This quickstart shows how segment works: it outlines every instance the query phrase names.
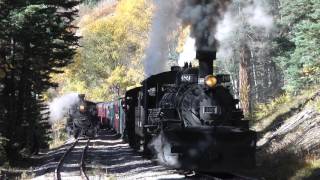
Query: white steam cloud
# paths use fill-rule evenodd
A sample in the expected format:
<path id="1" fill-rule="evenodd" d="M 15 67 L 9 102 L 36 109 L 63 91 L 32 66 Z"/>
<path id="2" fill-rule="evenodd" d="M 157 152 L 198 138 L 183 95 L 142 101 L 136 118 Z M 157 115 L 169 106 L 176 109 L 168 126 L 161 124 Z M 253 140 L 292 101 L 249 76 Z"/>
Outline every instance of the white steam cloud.
<path id="1" fill-rule="evenodd" d="M 144 62 L 145 68 L 145 75 L 148 77 L 155 74 L 165 71 L 169 68 L 167 66 L 169 50 L 170 36 L 177 28 L 179 23 L 178 19 L 176 16 L 178 5 L 179 4 L 177 0 L 154 0 L 155 6 L 155 13 L 153 18 L 151 30 L 150 35 L 149 45 L 146 50 L 146 54 Z"/>
<path id="2" fill-rule="evenodd" d="M 172 43 L 169 37 L 171 36 L 173 32 L 178 30 L 178 26 L 191 26 L 191 37 L 195 39 L 196 48 L 204 50 L 216 50 L 218 44 L 215 38 L 218 22 L 222 20 L 226 10 L 231 1 L 232 0 L 216 0 L 210 1 L 188 0 L 154 0 L 155 8 L 155 12 L 152 23 L 149 45 L 146 50 L 146 54 L 144 62 L 145 68 L 145 74 L 148 78 L 151 74 L 156 74 L 168 70 L 168 60 L 170 43 Z M 188 54 L 187 49 L 193 49 L 191 46 L 193 40 L 190 38 L 187 42 L 184 53 L 180 55 L 179 65 L 182 65 L 184 61 L 190 61 L 189 56 L 196 56 L 192 53 Z"/>
<path id="3" fill-rule="evenodd" d="M 74 105 L 78 103 L 79 103 L 79 98 L 77 93 L 70 93 L 54 99 L 51 103 L 49 103 L 50 118 L 49 119 L 51 123 L 58 122 L 56 121 L 61 121 L 67 114 L 70 108 Z"/>
<path id="4" fill-rule="evenodd" d="M 241 44 L 246 43 L 250 46 L 246 41 L 245 32 L 248 26 L 255 28 L 256 32 L 252 32 L 257 35 L 270 32 L 274 27 L 273 18 L 266 10 L 264 5 L 261 0 L 255 0 L 251 1 L 243 0 L 236 1 L 226 0 L 181 0 L 177 1 L 173 0 L 154 0 L 156 8 L 151 29 L 149 46 L 146 50 L 145 62 L 145 73 L 147 77 L 164 71 L 168 69 L 169 44 L 172 43 L 169 38 L 173 31 L 177 30 L 179 25 L 191 27 L 191 33 L 184 46 L 184 50 L 181 54 L 178 62 L 180 66 L 194 58 L 195 54 L 195 49 L 193 48 L 194 38 L 196 48 L 200 50 L 218 50 L 218 58 L 226 59 L 232 55 L 234 50 Z M 232 47 L 230 44 L 238 44 Z"/>
<path id="5" fill-rule="evenodd" d="M 195 43 L 195 39 L 189 36 L 186 41 L 184 45 L 182 53 L 180 54 L 178 62 L 179 66 L 183 66 L 185 62 L 190 62 L 196 58 L 196 52 Z"/>
<path id="6" fill-rule="evenodd" d="M 265 10 L 265 9 L 258 4 L 254 4 L 251 6 L 249 6 L 244 9 L 245 13 L 248 17 L 247 20 L 250 25 L 263 28 L 268 31 L 272 28 L 273 28 L 273 18 L 272 16 L 267 14 Z"/>
<path id="7" fill-rule="evenodd" d="M 261 0 L 256 0 L 252 2 L 249 2 L 245 0 L 241 0 L 236 3 L 231 3 L 222 21 L 220 21 L 217 27 L 217 31 L 215 37 L 219 42 L 218 55 L 217 53 L 218 58 L 224 59 L 228 59 L 232 56 L 235 49 L 239 49 L 240 44 L 246 44 L 250 45 L 249 41 L 252 36 L 257 36 L 261 37 L 266 36 L 269 32 L 273 30 L 274 26 L 273 17 L 267 13 L 266 9 L 262 6 Z M 251 26 L 253 28 L 247 28 Z M 235 46 L 231 46 L 232 43 Z"/>
<path id="8" fill-rule="evenodd" d="M 171 146 L 170 144 L 165 137 L 163 133 L 162 131 L 158 136 L 153 139 L 153 141 L 148 146 L 156 152 L 158 162 L 164 165 L 173 167 L 177 168 L 180 167 L 180 164 L 178 160 L 178 155 L 175 155 L 171 153 Z"/>

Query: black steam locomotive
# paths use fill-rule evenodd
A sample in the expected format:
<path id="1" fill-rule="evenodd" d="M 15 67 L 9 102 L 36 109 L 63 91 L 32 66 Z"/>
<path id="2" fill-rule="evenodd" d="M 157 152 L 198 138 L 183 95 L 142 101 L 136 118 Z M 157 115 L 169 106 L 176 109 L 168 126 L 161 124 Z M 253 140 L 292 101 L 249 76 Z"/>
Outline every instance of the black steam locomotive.
<path id="1" fill-rule="evenodd" d="M 77 104 L 73 105 L 69 111 L 67 121 L 66 128 L 67 132 L 71 137 L 71 135 L 78 139 L 79 136 L 94 137 L 97 133 L 97 131 L 99 126 L 99 122 L 97 118 L 97 114 L 96 103 L 89 101 L 85 100 L 85 95 L 83 94 L 79 94 L 79 101 Z"/>
<path id="2" fill-rule="evenodd" d="M 250 130 L 248 121 L 243 120 L 243 113 L 241 109 L 237 108 L 238 100 L 234 99 L 227 86 L 230 81 L 230 76 L 222 74 L 217 75 L 213 75 L 213 61 L 217 53 L 209 51 L 197 51 L 197 58 L 199 61 L 199 67 L 192 67 L 189 63 L 182 67 L 172 67 L 171 71 L 158 74 L 150 77 L 142 82 L 142 86 L 131 90 L 127 92 L 125 97 L 126 111 L 126 128 L 128 139 L 130 146 L 147 154 L 151 153 L 155 149 L 148 146 L 154 139 L 159 138 L 157 151 L 166 164 L 184 169 L 206 171 L 229 171 L 255 166 L 256 132 Z M 174 163 L 170 162 L 174 159 Z"/>

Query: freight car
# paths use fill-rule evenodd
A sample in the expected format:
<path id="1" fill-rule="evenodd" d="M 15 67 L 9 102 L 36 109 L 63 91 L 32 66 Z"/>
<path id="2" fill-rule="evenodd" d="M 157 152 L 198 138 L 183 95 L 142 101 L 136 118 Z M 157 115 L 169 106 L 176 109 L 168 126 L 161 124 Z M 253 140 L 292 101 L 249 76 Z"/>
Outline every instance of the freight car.
<path id="1" fill-rule="evenodd" d="M 118 134 L 124 135 L 125 125 L 125 112 L 123 107 L 124 105 L 124 100 L 123 98 L 119 98 L 118 100 L 110 102 L 103 102 L 97 103 L 96 107 L 97 107 L 98 116 L 100 123 L 100 127 L 105 128 L 111 128 L 115 130 Z"/>
<path id="2" fill-rule="evenodd" d="M 71 135 L 75 137 L 76 138 L 80 136 L 94 137 L 97 133 L 98 129 L 99 122 L 98 124 L 97 114 L 96 103 L 89 101 L 85 100 L 85 95 L 83 94 L 79 94 L 79 102 L 73 105 L 70 109 L 68 115 L 66 126 L 67 133 L 71 136 Z"/>
<path id="3" fill-rule="evenodd" d="M 171 71 L 161 73 L 150 77 L 142 82 L 142 86 L 126 92 L 125 98 L 126 114 L 126 132 L 128 137 L 129 145 L 135 149 L 142 151 L 146 154 L 150 154 L 154 150 L 158 151 L 158 156 L 167 165 L 195 171 L 236 171 L 243 168 L 253 167 L 255 164 L 256 132 L 250 130 L 248 121 L 243 120 L 243 113 L 238 107 L 238 100 L 234 99 L 229 89 L 230 76 L 223 74 L 213 75 L 213 62 L 217 53 L 211 51 L 197 51 L 197 58 L 199 61 L 199 67 L 192 67 L 189 63 L 182 67 L 172 67 Z M 157 148 L 150 148 L 150 142 L 158 138 Z"/>

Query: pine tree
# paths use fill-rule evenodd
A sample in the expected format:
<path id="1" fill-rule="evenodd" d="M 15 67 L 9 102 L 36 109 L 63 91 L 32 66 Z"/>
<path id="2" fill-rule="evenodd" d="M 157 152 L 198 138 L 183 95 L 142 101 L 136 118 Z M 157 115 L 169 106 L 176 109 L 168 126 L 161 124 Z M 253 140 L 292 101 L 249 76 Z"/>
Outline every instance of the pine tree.
<path id="1" fill-rule="evenodd" d="M 39 0 L 33 0 L 31 1 L 0 1 L 2 18 L 0 23 L 2 24 L 0 37 L 1 49 L 1 64 L 4 64 L 5 76 L 0 80 L 4 87 L 1 96 L 2 99 L 1 104 L 5 112 L 3 118 L 3 135 L 9 140 L 6 146 L 7 151 L 10 159 L 14 159 L 21 153 L 27 154 L 36 153 L 40 147 L 45 147 L 49 139 L 50 127 L 47 120 L 47 117 L 43 115 L 45 108 L 43 103 L 41 94 L 50 87 L 57 86 L 50 81 L 50 74 L 62 72 L 59 69 L 71 63 L 77 45 L 78 37 L 75 36 L 75 27 L 71 24 L 77 13 L 76 7 L 80 2 L 76 0 L 49 1 Z"/>
<path id="2" fill-rule="evenodd" d="M 267 27 L 260 25 L 256 25 L 249 21 L 248 21 L 253 15 L 246 10 L 248 7 L 252 7 L 250 2 L 243 0 L 236 0 L 229 6 L 230 20 L 227 19 L 226 23 L 233 27 L 231 31 L 227 33 L 227 37 L 222 39 L 220 43 L 221 57 L 218 56 L 218 65 L 220 69 L 232 75 L 233 91 L 236 96 L 239 95 L 240 103 L 246 115 L 249 115 L 252 111 L 255 104 L 267 102 L 271 98 L 277 95 L 281 90 L 283 83 L 283 77 L 280 69 L 272 58 L 274 51 L 272 47 L 273 39 L 277 32 L 271 27 Z M 277 0 L 269 1 L 263 0 L 259 0 L 254 3 L 259 2 L 266 14 L 277 14 Z"/>
<path id="3" fill-rule="evenodd" d="M 249 67 L 250 65 L 250 55 L 251 53 L 249 48 L 247 44 L 243 44 L 241 45 L 240 46 L 240 54 L 239 73 L 239 91 L 240 103 L 243 110 L 245 116 L 247 117 L 250 113 L 250 77 Z"/>
<path id="4" fill-rule="evenodd" d="M 282 28 L 281 36 L 276 39 L 277 45 L 277 56 L 276 58 L 277 62 L 281 67 L 284 72 L 285 78 L 285 89 L 291 92 L 298 92 L 302 87 L 306 87 L 320 82 L 320 48 L 320 10 L 319 12 L 320 4 L 318 0 L 280 0 L 280 15 L 278 21 Z"/>
<path id="5" fill-rule="evenodd" d="M 6 77 L 8 69 L 9 69 L 8 63 L 6 62 L 6 58 L 8 46 L 6 36 L 7 31 L 6 27 L 8 23 L 7 24 L 6 17 L 7 15 L 9 10 L 8 8 L 7 1 L 3 0 L 0 0 L 0 165 L 2 165 L 6 160 L 6 153 L 5 149 L 7 140 L 4 136 L 5 128 L 5 118 L 7 111 L 6 107 L 4 106 L 3 91 L 5 86 L 4 82 L 4 78 Z"/>

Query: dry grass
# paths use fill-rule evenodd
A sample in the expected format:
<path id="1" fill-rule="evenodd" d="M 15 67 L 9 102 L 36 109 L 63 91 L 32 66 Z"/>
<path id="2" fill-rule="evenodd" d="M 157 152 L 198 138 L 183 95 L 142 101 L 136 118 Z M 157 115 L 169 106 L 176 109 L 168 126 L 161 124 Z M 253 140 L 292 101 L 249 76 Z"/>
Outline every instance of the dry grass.
<path id="1" fill-rule="evenodd" d="M 298 95 L 294 95 L 284 94 L 265 104 L 259 104 L 257 105 L 253 115 L 254 119 L 253 126 L 254 129 L 258 131 L 262 131 L 264 130 L 269 126 L 276 121 L 281 119 L 283 120 L 287 117 L 293 114 L 290 113 L 296 111 L 294 110 L 299 110 L 303 104 L 304 104 L 319 91 L 319 86 L 315 86 L 313 87 L 303 91 Z M 318 105 L 319 111 L 320 109 L 320 101 Z"/>
<path id="2" fill-rule="evenodd" d="M 319 113 L 320 111 L 320 100 L 319 98 L 316 102 L 316 108 Z"/>
<path id="3" fill-rule="evenodd" d="M 56 148 L 64 144 L 66 141 L 68 137 L 66 132 L 65 129 L 65 121 L 59 121 L 52 125 L 52 139 L 50 143 L 49 144 L 49 148 L 51 149 Z"/>
<path id="4" fill-rule="evenodd" d="M 320 159 L 316 159 L 302 158 L 291 152 L 287 151 L 283 151 L 279 152 L 270 154 L 265 152 L 258 154 L 257 168 L 253 169 L 249 169 L 246 171 L 241 172 L 241 173 L 250 177 L 254 177 L 258 179 L 267 180 L 320 180 Z"/>
<path id="5" fill-rule="evenodd" d="M 282 105 L 287 103 L 293 100 L 291 96 L 287 94 L 284 94 L 270 101 L 269 103 L 265 104 L 257 104 L 256 107 L 255 111 L 254 116 L 256 120 L 260 120 L 265 118 L 269 116 L 272 113 L 276 112 L 279 108 Z"/>
<path id="6" fill-rule="evenodd" d="M 268 145 L 261 147 L 257 154 L 257 168 L 249 173 L 258 178 L 274 180 L 298 180 L 302 179 L 309 180 L 313 180 L 320 179 L 320 158 L 314 154 L 308 154 L 304 152 L 297 154 L 295 145 L 289 144 L 285 147 L 278 150 L 280 151 L 271 151 Z M 255 130 L 259 131 L 262 136 L 266 133 L 272 132 L 288 121 L 286 120 L 304 109 L 316 109 L 320 113 L 320 101 L 319 92 L 320 86 L 315 86 L 304 91 L 297 95 L 284 94 L 266 104 L 260 104 L 258 105 L 254 114 L 255 121 L 252 123 Z M 282 141 L 286 138 L 289 138 L 286 133 L 283 137 L 279 137 L 268 143 L 274 144 L 277 140 Z M 301 131 L 303 135 L 306 131 L 300 128 L 296 131 Z"/>
<path id="7" fill-rule="evenodd" d="M 36 176 L 33 174 L 31 174 L 26 171 L 25 171 L 21 174 L 20 179 L 23 180 L 30 180 L 34 178 Z"/>
<path id="8" fill-rule="evenodd" d="M 308 103 L 308 106 L 310 106 L 317 110 L 318 113 L 320 113 L 320 97 L 315 98 L 313 101 L 312 101 Z"/>
<path id="9" fill-rule="evenodd" d="M 320 159 L 314 158 L 308 159 L 310 158 L 306 158 L 306 165 L 302 168 L 296 172 L 296 173 L 292 178 L 291 176 L 290 180 L 299 180 L 303 179 L 312 180 L 319 180 L 320 178 Z"/>
<path id="10" fill-rule="evenodd" d="M 99 166 L 91 167 L 91 168 L 86 170 L 87 174 L 89 177 L 89 179 L 106 180 L 114 180 L 118 179 L 113 175 L 110 175 L 107 171 L 107 169 L 103 168 L 102 167 L 98 165 Z"/>
<path id="11" fill-rule="evenodd" d="M 29 170 L 15 168 L 9 167 L 8 168 L 2 169 L 0 169 L 0 179 L 2 180 L 2 179 L 19 180 L 30 180 L 34 178 L 35 176 L 36 175 Z"/>

